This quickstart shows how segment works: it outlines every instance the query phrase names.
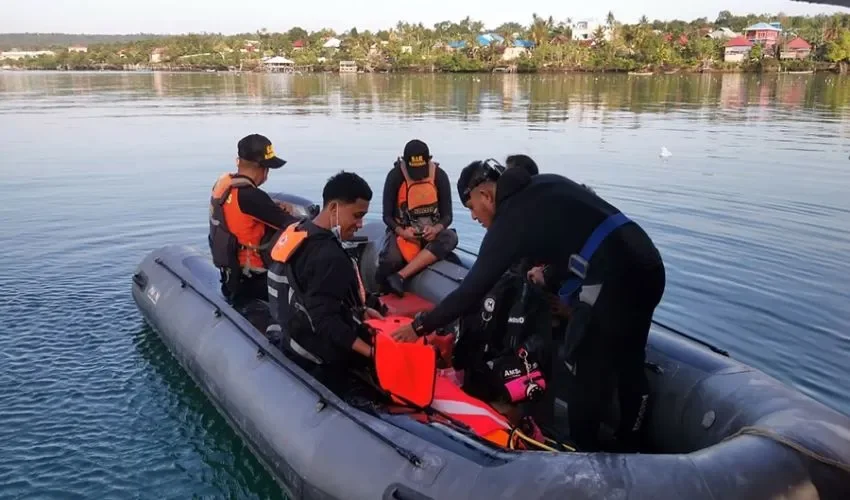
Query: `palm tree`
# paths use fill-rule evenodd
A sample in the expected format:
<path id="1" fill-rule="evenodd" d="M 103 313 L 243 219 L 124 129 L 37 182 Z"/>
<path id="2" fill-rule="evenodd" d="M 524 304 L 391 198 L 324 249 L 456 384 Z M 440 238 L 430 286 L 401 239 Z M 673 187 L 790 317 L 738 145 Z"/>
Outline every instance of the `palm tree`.
<path id="1" fill-rule="evenodd" d="M 530 29 L 531 37 L 536 46 L 540 46 L 548 42 L 549 28 L 547 21 L 540 17 L 535 12 L 532 17 L 533 19 Z"/>

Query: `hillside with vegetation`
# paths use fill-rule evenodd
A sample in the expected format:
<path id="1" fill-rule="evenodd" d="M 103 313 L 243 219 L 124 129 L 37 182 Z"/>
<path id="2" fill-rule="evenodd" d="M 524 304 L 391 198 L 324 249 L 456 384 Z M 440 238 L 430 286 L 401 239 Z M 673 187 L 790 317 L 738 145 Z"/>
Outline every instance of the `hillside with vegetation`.
<path id="1" fill-rule="evenodd" d="M 167 35 L 142 33 L 138 34 L 107 35 L 97 34 L 36 33 L 0 33 L 0 51 L 8 51 L 13 49 L 26 50 L 35 50 L 51 48 L 64 48 L 68 46 L 85 46 L 101 44 L 111 45 L 126 44 L 141 40 L 146 40 L 169 37 Z"/>
<path id="2" fill-rule="evenodd" d="M 81 39 L 62 38 L 58 35 L 29 34 L 25 40 L 18 35 L 0 35 L 0 42 L 6 48 L 9 39 L 27 41 L 14 47 L 50 50 L 54 53 L 14 60 L 4 59 L 0 64 L 17 68 L 83 70 L 88 69 L 261 70 L 264 58 L 283 55 L 304 70 L 338 70 L 340 61 L 354 61 L 362 71 L 449 72 L 477 72 L 499 70 L 526 72 L 551 71 L 773 71 L 782 69 L 801 70 L 844 68 L 850 60 L 850 15 L 787 16 L 783 14 L 735 16 L 724 10 L 713 20 L 702 18 L 689 21 L 650 21 L 644 17 L 636 24 L 620 23 L 611 12 L 585 39 L 576 39 L 577 20 L 533 15 L 530 23 L 510 22 L 492 28 L 468 17 L 458 22 L 444 21 L 431 26 L 401 22 L 391 28 L 375 32 L 352 29 L 340 33 L 327 29 L 312 32 L 296 27 L 284 32 L 274 32 L 264 28 L 252 33 L 233 35 L 211 34 L 159 35 L 126 35 L 127 39 L 100 38 L 108 35 L 91 35 L 85 52 L 67 50 L 70 44 L 83 44 Z M 724 62 L 725 38 L 711 38 L 710 33 L 723 28 L 739 33 L 747 27 L 760 22 L 780 23 L 781 33 L 780 43 L 800 36 L 811 45 L 811 53 L 804 58 L 787 61 L 779 61 L 779 46 L 767 51 L 756 45 L 741 62 Z M 506 52 L 516 56 L 507 59 Z"/>

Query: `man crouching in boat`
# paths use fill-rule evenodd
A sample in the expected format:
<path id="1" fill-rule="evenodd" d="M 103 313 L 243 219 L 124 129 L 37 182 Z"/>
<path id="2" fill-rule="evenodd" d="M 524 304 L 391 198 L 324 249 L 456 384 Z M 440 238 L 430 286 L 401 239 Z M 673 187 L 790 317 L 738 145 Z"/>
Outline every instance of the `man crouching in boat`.
<path id="1" fill-rule="evenodd" d="M 318 366 L 329 367 L 334 371 L 369 365 L 373 353 L 369 335 L 360 323 L 365 319 L 382 317 L 377 311 L 365 307 L 365 293 L 356 264 L 346 252 L 345 245 L 362 225 L 372 197 L 372 192 L 366 181 L 354 173 L 340 172 L 329 179 L 323 190 L 323 208 L 312 221 L 306 220 L 292 224 L 283 231 L 271 251 L 272 263 L 268 272 L 269 303 L 273 321 L 267 332 L 308 369 Z"/>
<path id="2" fill-rule="evenodd" d="M 410 341 L 421 335 L 446 326 L 480 302 L 508 268 L 521 259 L 550 265 L 545 282 L 556 287 L 563 302 L 571 308 L 570 320 L 558 357 L 569 374 L 566 381 L 552 380 L 549 387 L 565 381 L 571 439 L 584 451 L 599 449 L 598 433 L 604 412 L 617 386 L 620 403 L 620 426 L 617 432 L 620 450 L 635 450 L 648 403 L 649 389 L 644 367 L 645 349 L 653 313 L 664 291 L 665 273 L 661 255 L 643 229 L 589 189 L 562 176 L 551 174 L 530 175 L 524 167 L 506 169 L 492 160 L 471 163 L 459 174 L 458 189 L 461 200 L 471 213 L 487 230 L 480 247 L 478 258 L 459 286 L 431 311 L 420 316 L 412 324 L 393 333 L 396 339 Z"/>
<path id="3" fill-rule="evenodd" d="M 449 227 L 453 219 L 450 181 L 447 175 L 432 158 L 427 144 L 415 138 L 406 144 L 401 158 L 396 161 L 386 177 L 383 193 L 383 220 L 387 227 L 385 244 L 380 253 L 378 270 L 376 276 L 377 282 L 385 285 L 398 296 L 404 296 L 404 282 L 435 262 L 444 259 L 456 248 L 458 241 L 457 233 Z"/>

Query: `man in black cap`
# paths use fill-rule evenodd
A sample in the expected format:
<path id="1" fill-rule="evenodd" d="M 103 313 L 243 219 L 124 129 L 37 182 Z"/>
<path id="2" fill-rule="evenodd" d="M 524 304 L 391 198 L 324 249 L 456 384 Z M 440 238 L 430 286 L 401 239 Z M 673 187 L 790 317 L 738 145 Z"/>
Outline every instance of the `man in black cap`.
<path id="1" fill-rule="evenodd" d="M 448 227 L 452 221 L 451 187 L 447 175 L 432 158 L 428 147 L 422 140 L 414 139 L 406 144 L 402 157 L 397 159 L 385 180 L 383 196 L 383 220 L 387 227 L 385 244 L 380 254 L 376 282 L 386 284 L 398 297 L 404 295 L 404 281 L 434 263 L 445 258 L 456 248 L 458 241 L 457 233 Z"/>
<path id="2" fill-rule="evenodd" d="M 268 300 L 266 273 L 269 262 L 268 249 L 273 243 L 274 234 L 299 219 L 289 214 L 287 204 L 274 202 L 268 194 L 259 188 L 267 179 L 269 170 L 281 168 L 286 162 L 277 156 L 269 139 L 259 134 L 251 134 L 238 141 L 237 173 L 223 173 L 213 187 L 210 203 L 210 225 L 209 242 L 214 263 L 221 271 L 222 293 L 236 304 L 243 299 L 253 299 Z"/>

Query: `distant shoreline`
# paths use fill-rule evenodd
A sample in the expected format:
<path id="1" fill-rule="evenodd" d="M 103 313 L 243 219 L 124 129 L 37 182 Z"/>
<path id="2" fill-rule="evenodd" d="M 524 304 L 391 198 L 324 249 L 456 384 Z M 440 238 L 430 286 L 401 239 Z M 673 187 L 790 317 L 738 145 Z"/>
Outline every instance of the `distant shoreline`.
<path id="1" fill-rule="evenodd" d="M 0 34 L 0 67 L 48 70 L 114 70 L 238 72 L 429 73 L 624 73 L 633 75 L 709 73 L 850 72 L 850 13 L 827 16 L 746 15 L 738 16 L 722 10 L 715 20 L 665 21 L 642 18 L 635 25 L 617 21 L 612 11 L 603 19 L 556 19 L 533 15 L 530 25 L 514 21 L 490 28 L 468 16 L 458 22 L 444 21 L 428 27 L 420 23 L 399 22 L 395 26 L 374 32 L 351 29 L 340 33 L 326 28 L 312 33 L 296 26 L 285 32 L 273 32 L 263 28 L 254 33 L 231 35 L 212 33 L 169 35 L 71 36 L 60 34 Z"/>
<path id="2" fill-rule="evenodd" d="M 531 71 L 518 71 L 514 72 L 485 70 L 455 71 L 410 69 L 405 68 L 388 71 L 359 71 L 355 73 L 348 73 L 330 70 L 279 73 L 259 71 L 250 71 L 216 70 L 199 67 L 126 69 L 122 68 L 102 68 L 74 69 L 0 67 L 0 75 L 4 72 L 40 72 L 63 73 L 186 73 L 213 74 L 231 74 L 235 75 L 248 74 L 282 74 L 305 75 L 315 74 L 364 75 L 398 74 L 409 75 L 454 74 L 467 74 L 471 75 L 502 74 L 548 75 L 593 74 L 640 76 L 662 76 L 716 74 L 807 74 L 827 73 L 840 74 L 836 66 L 815 68 L 810 70 L 764 71 L 757 69 L 741 67 L 733 68 L 715 68 L 702 70 L 684 69 L 675 70 L 639 71 L 584 69 L 538 69 Z"/>

